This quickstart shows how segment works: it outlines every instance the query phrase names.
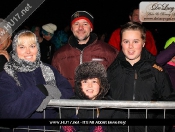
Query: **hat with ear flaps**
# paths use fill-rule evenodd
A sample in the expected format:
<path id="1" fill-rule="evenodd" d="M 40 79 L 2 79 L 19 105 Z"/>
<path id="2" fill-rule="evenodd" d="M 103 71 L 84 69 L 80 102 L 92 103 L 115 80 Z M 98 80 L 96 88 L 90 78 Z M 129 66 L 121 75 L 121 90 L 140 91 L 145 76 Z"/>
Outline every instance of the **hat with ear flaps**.
<path id="1" fill-rule="evenodd" d="M 81 81 L 84 80 L 94 78 L 98 78 L 100 82 L 100 91 L 96 98 L 95 99 L 95 100 L 102 99 L 107 93 L 109 89 L 109 85 L 108 83 L 106 70 L 104 66 L 100 63 L 95 61 L 90 61 L 92 62 L 85 62 L 81 64 L 76 68 L 75 73 L 75 92 L 78 97 L 82 99 L 90 99 L 82 92 L 81 85 Z"/>

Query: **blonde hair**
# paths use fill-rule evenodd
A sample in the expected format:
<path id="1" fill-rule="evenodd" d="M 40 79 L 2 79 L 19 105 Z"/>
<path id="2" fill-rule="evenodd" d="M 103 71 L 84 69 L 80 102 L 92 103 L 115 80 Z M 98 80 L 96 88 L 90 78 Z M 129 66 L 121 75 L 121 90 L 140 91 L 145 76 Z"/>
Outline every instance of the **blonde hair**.
<path id="1" fill-rule="evenodd" d="M 25 32 L 21 33 L 18 37 L 17 46 L 22 44 L 24 42 L 22 38 L 25 38 L 25 41 L 33 43 L 33 42 L 36 43 L 37 43 L 37 40 L 35 34 L 31 32 Z"/>

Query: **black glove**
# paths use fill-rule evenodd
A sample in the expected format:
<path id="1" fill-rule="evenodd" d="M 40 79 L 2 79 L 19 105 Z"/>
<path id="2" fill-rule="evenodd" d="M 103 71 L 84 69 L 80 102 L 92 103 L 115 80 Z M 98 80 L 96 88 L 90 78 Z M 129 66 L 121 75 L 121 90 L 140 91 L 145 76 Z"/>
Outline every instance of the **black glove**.
<path id="1" fill-rule="evenodd" d="M 39 89 L 44 95 L 48 96 L 48 92 L 46 88 L 43 84 L 40 84 L 36 85 Z"/>

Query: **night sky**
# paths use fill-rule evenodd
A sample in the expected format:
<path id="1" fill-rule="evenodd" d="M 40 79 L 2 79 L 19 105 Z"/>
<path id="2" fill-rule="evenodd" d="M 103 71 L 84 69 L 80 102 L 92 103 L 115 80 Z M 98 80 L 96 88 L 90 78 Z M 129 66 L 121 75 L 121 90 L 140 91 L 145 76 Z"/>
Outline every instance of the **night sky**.
<path id="1" fill-rule="evenodd" d="M 25 25 L 30 25 L 28 26 L 34 25 L 37 23 L 42 25 L 43 24 L 51 22 L 56 24 L 59 28 L 66 23 L 70 23 L 70 18 L 73 13 L 78 10 L 84 10 L 88 11 L 94 16 L 95 28 L 98 29 L 104 28 L 106 30 L 110 30 L 119 26 L 119 25 L 124 23 L 129 20 L 128 17 L 129 6 L 136 4 L 134 3 L 139 3 L 139 1 L 134 2 L 128 2 L 126 6 L 126 2 L 123 2 L 123 0 L 45 0 L 43 4 L 37 9 L 33 12 L 31 16 L 22 24 Z M 7 17 L 22 1 L 23 0 L 6 0 L 2 3 L 7 6 L 3 6 L 1 3 L 1 9 L 3 9 L 1 13 L 3 17 Z"/>
<path id="2" fill-rule="evenodd" d="M 63 28 L 66 24 L 70 24 L 70 18 L 73 13 L 78 10 L 85 10 L 91 13 L 94 17 L 94 32 L 106 32 L 110 33 L 118 27 L 123 24 L 129 21 L 128 13 L 132 6 L 139 4 L 142 1 L 138 0 L 45 0 L 43 4 L 32 13 L 19 28 L 25 26 L 32 27 L 30 26 L 37 25 L 43 25 L 47 23 L 53 23 L 57 25 L 58 29 L 58 30 Z M 163 38 L 165 39 L 161 41 L 164 41 L 170 37 L 175 35 L 175 23 L 173 22 L 146 22 L 142 24 L 148 29 L 149 29 L 154 32 L 156 28 L 159 34 L 158 38 Z M 2 18 L 6 18 L 22 1 L 23 0 L 3 0 L 5 1 L 1 1 L 1 5 L 0 12 Z"/>
<path id="3" fill-rule="evenodd" d="M 128 14 L 131 7 L 140 3 L 142 1 L 138 0 L 45 0 L 43 4 L 33 12 L 31 16 L 30 15 L 22 25 L 27 25 L 29 26 L 37 24 L 43 25 L 43 24 L 51 22 L 56 24 L 58 27 L 58 29 L 62 27 L 64 25 L 68 23 L 70 23 L 70 17 L 75 11 L 80 10 L 84 10 L 88 11 L 94 16 L 94 20 L 95 24 L 94 26 L 96 30 L 103 30 L 101 29 L 108 30 L 108 31 L 113 30 L 128 21 L 129 21 Z M 22 1 L 23 0 L 4 0 L 3 3 L 0 8 L 1 12 L 0 12 L 2 17 L 6 18 Z M 144 23 L 147 28 L 153 28 L 156 26 L 163 25 L 159 23 Z M 164 26 L 166 25 L 165 23 Z"/>

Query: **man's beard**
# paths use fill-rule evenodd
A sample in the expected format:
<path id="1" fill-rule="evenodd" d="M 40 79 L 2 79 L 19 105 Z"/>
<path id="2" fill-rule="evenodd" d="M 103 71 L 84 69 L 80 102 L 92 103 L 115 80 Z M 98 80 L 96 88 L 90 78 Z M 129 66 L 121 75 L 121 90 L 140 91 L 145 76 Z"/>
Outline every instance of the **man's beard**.
<path id="1" fill-rule="evenodd" d="M 76 41 L 84 41 L 86 40 L 90 37 L 90 33 L 89 35 L 84 38 L 85 39 L 80 39 L 76 36 L 74 37 L 78 40 Z"/>

